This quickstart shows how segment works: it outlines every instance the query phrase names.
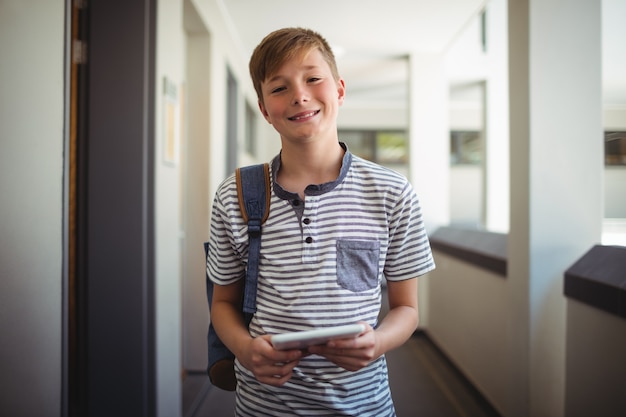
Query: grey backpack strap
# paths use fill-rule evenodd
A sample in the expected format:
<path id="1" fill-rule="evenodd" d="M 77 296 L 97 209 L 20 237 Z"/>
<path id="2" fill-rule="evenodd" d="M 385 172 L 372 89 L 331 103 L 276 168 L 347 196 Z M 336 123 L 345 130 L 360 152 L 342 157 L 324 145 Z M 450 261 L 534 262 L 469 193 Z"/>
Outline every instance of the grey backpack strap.
<path id="1" fill-rule="evenodd" d="M 248 252 L 248 263 L 245 282 L 243 306 L 244 313 L 256 313 L 256 301 L 258 269 L 261 241 L 261 228 L 269 214 L 269 210 L 271 193 L 270 188 L 269 167 L 267 163 L 238 168 L 236 172 L 236 177 L 240 208 L 242 215 L 248 226 L 249 245 Z"/>
<path id="2" fill-rule="evenodd" d="M 249 235 L 249 252 L 244 291 L 244 316 L 246 324 L 249 324 L 256 309 L 256 298 L 261 232 L 261 226 L 265 221 L 269 213 L 270 191 L 269 164 L 261 164 L 236 170 L 237 188 L 239 203 L 244 220 L 248 223 Z M 208 349 L 208 360 L 207 373 L 212 384 L 227 391 L 234 391 L 236 387 L 236 379 L 234 371 L 234 355 L 223 343 L 219 338 L 214 328 L 211 319 L 207 335 Z M 206 277 L 209 308 L 212 311 L 212 301 L 214 286 L 208 275 L 208 268 Z M 209 243 L 205 242 L 204 246 L 206 258 L 209 256 Z"/>

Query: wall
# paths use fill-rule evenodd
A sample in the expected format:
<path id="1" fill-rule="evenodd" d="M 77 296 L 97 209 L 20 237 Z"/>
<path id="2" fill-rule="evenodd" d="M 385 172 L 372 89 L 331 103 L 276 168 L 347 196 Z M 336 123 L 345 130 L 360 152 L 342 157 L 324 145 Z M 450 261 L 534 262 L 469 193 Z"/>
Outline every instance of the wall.
<path id="1" fill-rule="evenodd" d="M 344 103 L 344 105 L 340 108 L 337 121 L 339 129 L 407 129 L 408 124 L 407 115 L 408 117 L 407 108 L 395 108 L 388 106 L 376 108 L 372 106 L 362 107 L 348 103 Z M 346 93 L 349 94 L 349 88 Z"/>
<path id="2" fill-rule="evenodd" d="M 592 415 L 596 417 L 610 417 L 623 414 L 626 410 L 626 396 L 624 396 L 624 375 L 626 375 L 626 361 L 623 356 L 626 351 L 626 319 L 610 314 L 574 300 L 567 300 L 567 342 L 566 383 L 565 414 L 569 417 L 584 417 Z"/>
<path id="3" fill-rule="evenodd" d="M 437 269 L 427 275 L 430 293 L 428 334 L 502 415 L 507 415 L 506 410 L 507 393 L 506 382 L 513 371 L 507 352 L 508 348 L 507 333 L 521 330 L 508 327 L 506 317 L 509 306 L 506 300 L 508 283 L 506 279 L 436 251 Z M 574 417 L 595 416 L 611 417 L 620 414 L 617 410 L 626 410 L 626 398 L 621 394 L 626 365 L 622 355 L 626 348 L 626 320 L 573 300 L 567 300 L 565 415 Z"/>
<path id="4" fill-rule="evenodd" d="M 180 236 L 182 279 L 178 282 L 182 287 L 183 312 L 182 323 L 182 358 L 184 370 L 203 372 L 207 364 L 206 337 L 209 317 L 206 297 L 204 256 L 201 244 L 208 240 L 210 209 L 216 189 L 226 176 L 226 87 L 227 68 L 233 73 L 238 85 L 238 134 L 239 166 L 267 160 L 278 152 L 280 145 L 278 137 L 261 115 L 257 113 L 258 156 L 244 153 L 245 117 L 246 103 L 257 110 L 256 97 L 249 79 L 246 54 L 232 32 L 219 0 L 181 0 L 164 2 L 160 15 L 167 27 L 162 29 L 162 61 L 160 67 L 162 75 L 167 75 L 185 87 L 186 100 L 181 122 L 183 126 L 181 164 L 175 169 L 165 166 L 160 167 L 164 181 L 157 181 L 158 187 L 165 197 L 160 203 L 172 210 L 182 196 L 182 229 Z M 172 223 L 168 226 L 165 216 L 161 225 L 169 231 L 168 243 L 159 243 L 170 246 L 169 257 L 179 249 L 170 245 L 178 242 Z M 182 179 L 182 187 L 179 191 L 175 178 Z M 176 222 L 179 218 L 172 212 L 169 220 Z M 164 273 L 163 283 L 172 278 Z"/>
<path id="5" fill-rule="evenodd" d="M 157 5 L 157 28 L 155 86 L 155 170 L 155 298 L 156 312 L 157 412 L 160 417 L 179 415 L 182 409 L 182 388 L 180 375 L 182 371 L 181 290 L 182 274 L 181 263 L 183 243 L 182 238 L 181 171 L 184 166 L 179 154 L 173 161 L 166 159 L 166 106 L 171 99 L 179 116 L 185 106 L 185 42 L 182 20 L 182 1 L 159 1 Z M 181 149 L 183 145 L 183 126 L 180 119 L 175 119 L 174 134 Z M 165 88 L 166 80 L 174 90 L 171 98 L 166 99 Z"/>
<path id="6" fill-rule="evenodd" d="M 481 198 L 483 195 L 483 174 L 480 166 L 474 165 L 457 165 L 450 168 L 450 194 L 451 198 L 450 211 L 450 224 L 455 225 L 463 225 L 469 227 L 478 228 L 482 228 L 482 211 L 483 201 Z"/>
<path id="7" fill-rule="evenodd" d="M 511 231 L 509 237 L 509 271 L 506 279 L 496 282 L 484 273 L 475 275 L 471 267 L 437 257 L 439 268 L 429 276 L 429 320 L 427 330 L 501 413 L 508 416 L 565 416 L 565 360 L 567 352 L 565 301 L 562 292 L 562 272 L 586 247 L 599 238 L 601 165 L 601 142 L 593 139 L 601 130 L 599 6 L 588 3 L 561 7 L 554 2 L 530 1 L 509 2 L 510 29 L 511 123 L 511 210 Z M 560 33 L 573 33 L 571 27 L 580 27 L 585 15 L 586 30 L 565 38 L 551 38 L 545 35 L 555 30 L 554 22 L 558 21 Z M 585 65 L 579 65 L 575 56 L 586 56 Z M 554 198 L 554 189 L 562 190 L 559 199 Z M 588 197 L 581 206 L 579 197 L 581 193 Z M 581 89 L 574 91 L 565 85 L 579 85 Z M 552 19 L 555 10 L 559 10 L 559 19 Z M 576 139 L 577 147 L 570 145 Z"/>
<path id="8" fill-rule="evenodd" d="M 622 166 L 611 166 L 605 168 L 604 175 L 604 194 L 605 198 L 604 217 L 607 218 L 613 218 L 626 219 L 626 192 L 624 192 L 624 184 L 626 184 L 626 167 Z"/>
<path id="9" fill-rule="evenodd" d="M 231 71 L 237 81 L 239 89 L 239 115 L 238 141 L 240 151 L 244 140 L 244 100 L 248 101 L 256 109 L 256 99 L 248 73 L 248 59 L 250 52 L 245 50 L 238 40 L 237 36 L 233 33 L 221 1 L 217 0 L 190 0 L 210 34 L 209 82 L 210 86 L 210 131 L 210 163 L 208 196 L 212 198 L 218 186 L 227 174 L 225 170 L 225 162 L 226 148 L 225 144 L 226 132 L 226 90 L 227 68 Z M 257 159 L 240 152 L 242 163 L 248 163 Z M 262 134 L 258 149 L 263 149 L 269 138 Z"/>
<path id="10" fill-rule="evenodd" d="M 427 276 L 429 292 L 429 320 L 427 331 L 434 341 L 494 406 L 504 415 L 507 392 L 506 387 L 507 378 L 512 369 L 509 367 L 506 335 L 508 330 L 507 317 L 506 279 L 496 274 L 465 263 L 441 252 L 435 251 L 434 255 L 437 268 Z"/>
<path id="11" fill-rule="evenodd" d="M 186 58 L 184 142 L 181 158 L 183 182 L 183 225 L 184 231 L 182 247 L 182 279 L 183 369 L 200 371 L 206 368 L 207 357 L 206 342 L 206 334 L 208 326 L 208 308 L 204 288 L 205 263 L 203 259 L 202 243 L 207 240 L 209 226 L 209 199 L 208 192 L 197 192 L 209 188 L 209 139 L 210 120 L 206 117 L 209 112 L 209 70 L 210 36 L 206 27 L 199 17 L 195 8 L 189 1 L 184 1 L 184 24 L 187 31 L 186 46 Z"/>
<path id="12" fill-rule="evenodd" d="M 3 415 L 19 417 L 58 415 L 61 409 L 62 355 L 63 234 L 62 213 L 63 209 L 64 77 L 64 2 L 26 2 L 19 0 L 0 1 L 0 75 L 0 140 L 3 148 L 0 154 L 0 238 L 0 326 L 2 333 L 0 348 L 2 367 L 0 374 L 0 409 Z"/>

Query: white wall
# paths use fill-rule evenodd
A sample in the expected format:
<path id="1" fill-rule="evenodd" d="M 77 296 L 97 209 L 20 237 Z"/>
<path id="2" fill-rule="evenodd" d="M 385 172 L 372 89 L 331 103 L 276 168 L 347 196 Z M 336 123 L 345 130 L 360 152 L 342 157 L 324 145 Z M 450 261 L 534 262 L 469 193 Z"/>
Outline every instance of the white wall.
<path id="1" fill-rule="evenodd" d="M 220 0 L 191 0 L 210 34 L 210 112 L 208 116 L 210 120 L 210 170 L 209 174 L 210 182 L 208 193 L 211 199 L 219 184 L 225 178 L 226 132 L 226 90 L 227 68 L 231 70 L 238 84 L 240 97 L 239 104 L 239 121 L 238 136 L 239 148 L 243 149 L 244 133 L 244 100 L 248 101 L 256 109 L 256 98 L 248 72 L 248 64 L 249 52 L 244 49 L 234 31 Z M 259 148 L 263 149 L 267 137 L 262 135 Z M 253 161 L 241 152 L 240 157 L 246 163 Z"/>
<path id="2" fill-rule="evenodd" d="M 476 267 L 437 251 L 434 253 L 437 269 L 427 275 L 429 293 L 429 320 L 427 331 L 435 342 L 501 414 L 506 416 L 507 378 L 511 371 L 508 355 L 507 330 L 507 282 L 505 278 L 496 274 Z"/>
<path id="3" fill-rule="evenodd" d="M 337 122 L 339 129 L 399 129 L 406 130 L 408 127 L 408 113 L 406 107 L 397 108 L 389 106 L 380 107 L 352 105 L 349 103 L 346 103 L 340 108 Z M 351 93 L 348 87 L 347 94 Z"/>
<path id="4" fill-rule="evenodd" d="M 183 367 L 187 370 L 203 371 L 207 364 L 206 333 L 208 326 L 208 308 L 204 286 L 205 264 L 203 256 L 202 244 L 207 240 L 209 229 L 209 162 L 209 140 L 210 122 L 208 117 L 210 92 L 209 74 L 210 36 L 206 27 L 197 14 L 194 6 L 189 2 L 185 2 L 184 23 L 187 29 L 186 52 L 185 108 L 183 146 L 181 157 L 181 167 L 183 178 L 183 217 L 184 231 L 182 260 L 183 264 L 182 304 L 183 316 Z"/>
<path id="5" fill-rule="evenodd" d="M 480 166 L 474 165 L 458 165 L 450 167 L 450 194 L 451 198 L 450 217 L 450 224 L 481 229 L 482 223 L 482 210 L 483 202 L 481 197 L 483 196 L 483 175 Z"/>
<path id="6" fill-rule="evenodd" d="M 430 291 L 428 333 L 459 368 L 503 416 L 514 415 L 514 411 L 506 411 L 507 398 L 511 395 L 507 390 L 507 380 L 511 377 L 523 378 L 514 374 L 514 367 L 509 358 L 509 344 L 507 336 L 509 332 L 522 332 L 521 328 L 510 328 L 506 317 L 511 307 L 507 297 L 509 283 L 506 278 L 478 268 L 435 250 L 436 270 L 428 274 L 427 278 Z M 574 300 L 567 300 L 567 362 L 565 404 L 567 416 L 616 416 L 618 410 L 626 410 L 626 398 L 621 394 L 626 363 L 623 359 L 623 353 L 626 349 L 626 320 Z"/>
<path id="7" fill-rule="evenodd" d="M 626 130 L 626 105 L 613 105 L 615 106 L 606 105 L 603 112 L 604 126 L 605 130 L 609 131 L 612 130 L 618 131 L 622 131 Z"/>
<path id="8" fill-rule="evenodd" d="M 599 53 L 599 9 L 597 4 L 579 2 L 559 9 L 559 18 L 554 20 L 555 2 L 532 1 L 509 3 L 515 7 L 510 16 L 514 37 L 510 75 L 514 75 L 511 95 L 512 125 L 511 130 L 512 220 L 509 238 L 509 271 L 506 279 L 498 279 L 436 253 L 439 268 L 429 275 L 429 316 L 428 331 L 494 405 L 506 416 L 564 416 L 566 392 L 565 358 L 571 346 L 565 332 L 576 327 L 575 317 L 566 313 L 566 305 L 562 290 L 563 273 L 568 266 L 599 238 L 602 165 L 601 160 L 601 107 Z M 554 31 L 556 21 L 562 33 L 574 33 L 584 19 L 586 31 L 562 39 L 545 36 Z M 620 356 L 601 357 L 585 356 L 603 370 Z M 588 58 L 585 65 L 577 65 L 575 71 L 563 67 L 565 62 L 574 63 L 582 55 Z M 619 332 L 621 325 L 609 320 L 601 324 Z M 587 197 L 581 207 L 579 197 L 582 193 Z M 582 86 L 575 92 L 566 85 Z M 559 199 L 554 198 L 555 190 L 560 190 Z M 474 342 L 481 338 L 480 347 Z"/>
<path id="9" fill-rule="evenodd" d="M 171 99 L 180 114 L 184 106 L 185 54 L 185 41 L 182 23 L 182 1 L 161 1 L 157 5 L 157 24 L 155 86 L 155 164 L 155 272 L 156 340 L 157 412 L 159 416 L 166 417 L 180 415 L 182 408 L 182 389 L 180 376 L 182 371 L 181 290 L 182 225 L 181 200 L 181 160 L 166 161 L 165 156 L 166 129 L 164 84 L 166 79 L 177 91 Z M 181 147 L 182 137 L 182 126 L 179 120 L 175 119 L 174 134 Z"/>
<path id="10" fill-rule="evenodd" d="M 568 348 L 566 382 L 567 389 L 565 403 L 567 417 L 611 417 L 624 414 L 626 410 L 626 396 L 624 396 L 624 375 L 626 375 L 626 361 L 623 356 L 626 351 L 626 319 L 597 309 L 574 300 L 568 300 L 567 313 L 568 320 L 567 335 L 567 344 Z"/>
<path id="11" fill-rule="evenodd" d="M 620 166 L 610 167 L 605 167 L 604 176 L 604 194 L 605 198 L 604 217 L 613 219 L 617 218 L 622 219 L 626 219 L 626 193 L 625 189 L 626 179 L 626 167 Z"/>
<path id="12" fill-rule="evenodd" d="M 226 175 L 226 87 L 227 67 L 238 82 L 238 131 L 239 165 L 268 160 L 278 152 L 280 144 L 277 134 L 258 112 L 257 119 L 259 139 L 257 156 L 244 153 L 245 117 L 246 103 L 257 110 L 256 97 L 248 74 L 247 55 L 232 32 L 219 0 L 178 0 L 167 2 L 160 10 L 160 17 L 165 23 L 158 33 L 163 42 L 159 47 L 163 57 L 159 67 L 161 73 L 186 86 L 185 92 L 186 98 L 182 121 L 184 128 L 181 165 L 177 167 L 161 166 L 162 176 L 156 183 L 165 198 L 160 202 L 173 210 L 183 193 L 182 214 L 183 230 L 181 237 L 182 278 L 174 282 L 182 283 L 183 316 L 182 351 L 184 369 L 194 371 L 203 371 L 207 366 L 206 334 L 209 320 L 205 281 L 205 266 L 202 243 L 208 240 L 210 211 L 215 191 Z M 170 232 L 166 245 L 173 245 L 176 240 L 173 225 L 179 218 L 172 214 L 169 226 L 165 217 L 160 224 Z M 164 255 L 170 258 L 177 249 L 170 246 L 170 253 Z M 182 178 L 182 190 L 173 177 Z M 174 278 L 166 274 L 164 280 Z"/>
<path id="13" fill-rule="evenodd" d="M 0 140 L 3 148 L 0 154 L 0 325 L 2 332 L 0 347 L 1 368 L 0 377 L 0 410 L 3 415 L 19 417 L 59 415 L 61 407 L 62 278 L 63 230 L 62 218 L 64 118 L 64 1 L 26 2 L 19 0 L 5 0 L 0 3 L 0 75 Z"/>

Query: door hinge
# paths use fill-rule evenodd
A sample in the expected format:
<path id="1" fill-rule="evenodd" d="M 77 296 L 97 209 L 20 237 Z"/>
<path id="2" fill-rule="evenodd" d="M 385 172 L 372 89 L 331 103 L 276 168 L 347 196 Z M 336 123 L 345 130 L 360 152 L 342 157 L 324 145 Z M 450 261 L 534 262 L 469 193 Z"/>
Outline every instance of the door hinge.
<path id="1" fill-rule="evenodd" d="M 87 64 L 87 43 L 83 41 L 77 39 L 73 41 L 72 54 L 72 62 L 76 64 Z"/>

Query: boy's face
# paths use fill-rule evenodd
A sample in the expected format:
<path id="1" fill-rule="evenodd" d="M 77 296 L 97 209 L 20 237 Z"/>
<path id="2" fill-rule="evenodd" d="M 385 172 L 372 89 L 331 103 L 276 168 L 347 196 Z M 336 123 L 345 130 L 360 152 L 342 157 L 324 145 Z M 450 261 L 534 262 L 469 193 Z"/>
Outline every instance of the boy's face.
<path id="1" fill-rule="evenodd" d="M 329 66 L 319 51 L 315 49 L 283 64 L 276 73 L 272 75 L 261 84 L 263 98 L 263 102 L 259 102 L 260 109 L 265 118 L 281 135 L 282 140 L 304 142 L 316 139 L 337 139 L 336 121 L 339 107 L 343 102 L 345 93 L 345 87 L 343 79 L 335 80 Z"/>

